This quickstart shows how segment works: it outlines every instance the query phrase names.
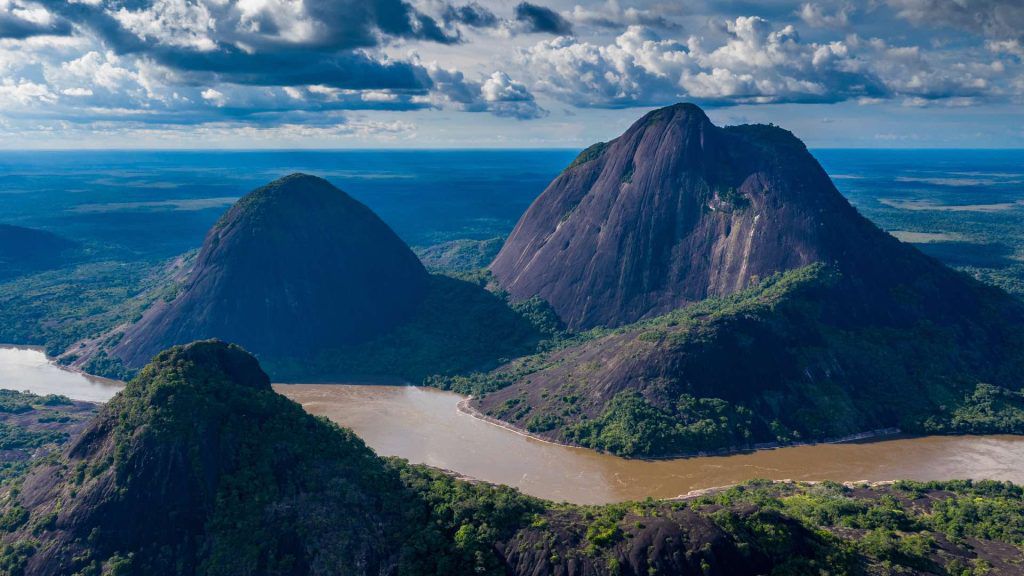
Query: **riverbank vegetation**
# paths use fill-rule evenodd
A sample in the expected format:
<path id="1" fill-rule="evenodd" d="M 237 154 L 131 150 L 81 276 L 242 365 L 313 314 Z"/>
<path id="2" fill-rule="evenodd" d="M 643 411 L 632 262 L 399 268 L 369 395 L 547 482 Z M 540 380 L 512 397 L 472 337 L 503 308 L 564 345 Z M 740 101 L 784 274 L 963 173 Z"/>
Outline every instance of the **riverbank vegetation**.
<path id="1" fill-rule="evenodd" d="M 1024 368 L 1024 340 L 1005 296 L 979 285 L 978 321 L 943 324 L 937 321 L 851 323 L 847 318 L 841 293 L 834 288 L 843 279 L 831 266 L 815 265 L 766 278 L 751 288 L 723 298 L 707 299 L 660 317 L 613 329 L 598 329 L 556 341 L 546 351 L 516 360 L 496 370 L 437 379 L 435 385 L 476 396 L 476 407 L 484 413 L 547 438 L 632 457 L 665 456 L 698 452 L 749 448 L 761 443 L 787 443 L 843 437 L 871 430 L 894 427 L 913 433 L 1020 433 L 1024 414 L 1019 375 Z M 913 319 L 928 305 L 904 294 L 900 307 Z M 989 334 L 964 340 L 964 333 Z M 1010 309 L 1006 318 L 994 311 Z"/>
<path id="2" fill-rule="evenodd" d="M 145 308 L 157 299 L 173 297 L 178 286 L 175 278 L 192 256 L 186 255 L 167 262 L 119 261 L 86 262 L 71 267 L 18 277 L 0 285 L 0 342 L 44 346 L 48 355 L 56 356 L 64 352 L 75 342 L 100 336 L 120 324 L 137 319 Z"/>
<path id="3" fill-rule="evenodd" d="M 236 348 L 209 341 L 164 353 L 101 412 L 72 450 L 34 461 L 23 469 L 0 469 L 5 488 L 0 503 L 0 572 L 21 575 L 35 561 L 64 562 L 81 574 L 132 573 L 168 574 L 253 573 L 252 566 L 270 567 L 269 573 L 319 574 L 319 564 L 359 571 L 351 561 L 354 552 L 381 573 L 414 576 L 465 574 L 508 576 L 566 573 L 570 568 L 594 575 L 701 573 L 710 576 L 759 574 L 861 576 L 928 573 L 949 576 L 1018 573 L 1024 566 L 1024 489 L 1002 482 L 900 482 L 884 485 L 753 481 L 688 499 L 585 506 L 543 501 L 508 487 L 458 479 L 445 472 L 374 455 L 353 433 L 309 414 L 274 392 L 254 361 Z M 0 408 L 21 416 L 45 408 L 70 411 L 71 403 L 60 397 L 36 397 L 0 392 Z M 139 524 L 130 517 L 141 505 L 154 514 Z M 162 550 L 174 550 L 177 563 L 166 564 Z M 131 539 L 122 539 L 123 526 L 134 526 Z M 68 436 L 54 437 L 53 446 L 67 445 Z"/>

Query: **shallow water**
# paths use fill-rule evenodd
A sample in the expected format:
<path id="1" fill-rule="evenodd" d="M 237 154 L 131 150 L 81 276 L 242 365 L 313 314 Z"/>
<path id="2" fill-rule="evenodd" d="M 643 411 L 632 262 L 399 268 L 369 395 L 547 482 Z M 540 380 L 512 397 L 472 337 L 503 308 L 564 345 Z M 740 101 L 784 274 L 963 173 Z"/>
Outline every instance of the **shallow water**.
<path id="1" fill-rule="evenodd" d="M 61 368 L 48 359 L 41 349 L 31 347 L 9 346 L 0 346 L 0 388 L 31 392 L 38 395 L 57 394 L 64 395 L 74 400 L 94 402 L 105 402 L 124 386 L 120 382 L 86 375 Z"/>
<path id="2" fill-rule="evenodd" d="M 934 480 L 959 478 L 998 479 L 1024 483 L 1024 436 L 946 437 L 905 438 L 866 443 L 802 446 L 735 455 L 660 461 L 628 460 L 583 449 L 562 446 L 529 438 L 457 411 L 460 395 L 428 388 L 345 384 L 307 385 L 276 384 L 274 389 L 303 405 L 310 412 L 351 428 L 381 455 L 398 456 L 487 481 L 511 485 L 538 497 L 582 503 L 602 503 L 634 499 L 675 497 L 694 490 L 737 483 L 752 478 L 843 481 L 905 479 Z M 42 394 L 62 394 L 77 400 L 105 402 L 123 387 L 120 383 L 64 370 L 47 359 L 41 350 L 21 347 L 0 347 L 0 387 Z"/>

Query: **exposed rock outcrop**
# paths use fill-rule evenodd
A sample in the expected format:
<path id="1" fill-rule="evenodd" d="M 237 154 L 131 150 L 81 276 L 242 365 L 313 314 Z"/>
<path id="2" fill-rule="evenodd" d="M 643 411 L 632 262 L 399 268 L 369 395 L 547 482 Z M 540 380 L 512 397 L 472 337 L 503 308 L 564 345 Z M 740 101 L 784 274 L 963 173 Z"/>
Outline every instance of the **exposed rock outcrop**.
<path id="1" fill-rule="evenodd" d="M 691 104 L 680 104 L 648 113 L 617 139 L 589 147 L 555 179 L 524 215 L 490 267 L 501 286 L 520 299 L 538 295 L 548 301 L 569 327 L 576 329 L 621 325 L 661 314 L 707 297 L 731 294 L 768 275 L 818 262 L 838 263 L 845 274 L 868 288 L 877 278 L 919 272 L 926 259 L 916 258 L 910 271 L 902 271 L 900 259 L 911 251 L 863 218 L 836 189 L 825 172 L 797 138 L 779 127 L 758 125 L 721 128 L 713 125 L 701 109 Z"/>
<path id="2" fill-rule="evenodd" d="M 634 456 L 661 455 L 749 446 L 758 443 L 837 437 L 886 426 L 924 432 L 958 431 L 956 411 L 966 409 L 980 383 L 996 384 L 1012 396 L 1024 386 L 1024 304 L 947 267 L 872 225 L 844 199 L 797 137 L 775 126 L 714 127 L 697 106 L 677 105 L 647 114 L 618 139 L 586 149 L 549 187 L 523 217 L 491 267 L 500 284 L 519 299 L 539 295 L 573 328 L 616 327 L 615 332 L 585 335 L 561 349 L 520 361 L 482 378 L 481 389 L 503 388 L 475 401 L 481 411 L 547 437 Z M 1012 432 L 1014 418 L 1006 418 L 1003 431 Z"/>
<path id="3" fill-rule="evenodd" d="M 320 350 L 367 341 L 411 317 L 427 292 L 429 275 L 412 251 L 369 209 L 323 179 L 295 173 L 256 190 L 239 200 L 209 232 L 190 276 L 177 298 L 154 306 L 136 323 L 129 328 L 111 353 L 130 367 L 139 368 L 158 352 L 170 346 L 208 338 L 217 338 L 238 344 L 261 357 L 310 357 Z"/>

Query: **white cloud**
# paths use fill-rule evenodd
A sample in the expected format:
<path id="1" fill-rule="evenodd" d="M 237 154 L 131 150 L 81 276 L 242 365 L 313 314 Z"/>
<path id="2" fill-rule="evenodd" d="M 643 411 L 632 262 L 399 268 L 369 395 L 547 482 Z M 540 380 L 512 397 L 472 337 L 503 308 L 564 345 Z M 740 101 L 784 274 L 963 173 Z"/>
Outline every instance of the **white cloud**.
<path id="1" fill-rule="evenodd" d="M 211 51 L 216 49 L 217 45 L 211 37 L 211 32 L 215 31 L 216 21 L 205 4 L 198 0 L 154 0 L 151 6 L 144 9 L 132 11 L 124 7 L 110 13 L 125 29 L 133 33 L 141 39 L 154 41 L 158 44 L 193 49 L 199 51 Z"/>
<path id="2" fill-rule="evenodd" d="M 96 51 L 91 51 L 76 59 L 62 63 L 58 69 L 52 68 L 47 68 L 47 77 L 53 83 L 58 84 L 66 82 L 71 83 L 79 83 L 86 82 L 110 91 L 117 91 L 128 83 L 137 83 L 137 74 L 121 65 L 120 58 L 110 52 L 100 53 Z"/>
<path id="3" fill-rule="evenodd" d="M 207 101 L 218 107 L 223 107 L 227 102 L 227 97 L 221 92 L 213 88 L 209 88 L 201 92 L 201 97 Z"/>
<path id="4" fill-rule="evenodd" d="M 308 14 L 304 0 L 239 0 L 236 5 L 240 15 L 237 25 L 239 31 L 251 34 L 262 34 L 272 38 L 291 43 L 299 43 L 311 41 L 324 31 L 317 21 Z"/>
<path id="5" fill-rule="evenodd" d="M 618 0 L 608 0 L 602 4 L 594 7 L 583 6 L 578 4 L 569 12 L 564 15 L 575 23 L 607 28 L 621 28 L 630 25 L 639 25 L 670 29 L 678 28 L 678 24 L 666 17 L 665 13 L 669 11 L 668 5 L 660 5 L 657 10 L 639 8 L 632 6 L 623 9 Z"/>
<path id="6" fill-rule="evenodd" d="M 25 79 L 17 80 L 6 78 L 0 84 L 0 102 L 7 106 L 15 106 L 26 107 L 37 103 L 52 104 L 58 102 L 58 96 L 51 92 L 47 85 L 34 82 Z"/>
<path id="7" fill-rule="evenodd" d="M 567 37 L 561 37 L 541 42 L 519 53 L 518 64 L 533 79 L 536 90 L 546 92 L 560 99 L 584 106 L 592 106 L 647 103 L 672 98 L 679 93 L 677 82 L 682 70 L 691 65 L 691 58 L 685 46 L 672 41 L 662 41 L 642 27 L 630 27 L 627 32 L 619 36 L 613 45 L 600 45 Z"/>
<path id="8" fill-rule="evenodd" d="M 479 82 L 469 80 L 458 70 L 441 68 L 436 62 L 426 66 L 434 85 L 433 103 L 438 106 L 449 105 L 468 112 L 489 112 L 498 116 L 516 118 L 522 120 L 544 117 L 548 112 L 537 104 L 533 95 L 525 85 L 512 79 L 509 75 L 501 71 L 496 71 Z"/>
<path id="9" fill-rule="evenodd" d="M 1004 63 L 954 57 L 944 52 L 928 52 L 917 46 L 891 46 L 880 38 L 862 39 L 854 35 L 826 42 L 804 42 L 793 24 L 776 27 L 760 17 L 739 17 L 724 24 L 725 40 L 714 44 L 694 35 L 682 42 L 661 39 L 648 28 L 633 25 L 610 44 L 602 45 L 565 37 L 540 42 L 518 54 L 517 63 L 531 81 L 532 89 L 581 106 L 655 105 L 687 97 L 720 104 L 788 102 L 830 102 L 884 98 L 921 98 L 927 100 L 959 98 L 958 102 L 975 102 L 978 97 L 997 94 Z M 999 46 L 1001 50 L 1013 49 L 1013 45 Z"/>
<path id="10" fill-rule="evenodd" d="M 887 4 L 896 11 L 898 16 L 907 20 L 914 24 L 924 26 L 945 26 L 962 29 L 992 38 L 1024 38 L 1024 3 L 1019 0 L 886 0 Z"/>
<path id="11" fill-rule="evenodd" d="M 798 13 L 801 19 L 810 26 L 817 28 L 843 28 L 849 25 L 849 16 L 852 11 L 852 7 L 846 4 L 842 5 L 830 14 L 819 4 L 814 2 L 807 2 L 802 5 Z"/>
<path id="12" fill-rule="evenodd" d="M 398 102 L 400 98 L 398 94 L 386 91 L 363 91 L 360 95 L 363 101 L 370 102 Z"/>
<path id="13" fill-rule="evenodd" d="M 1020 59 L 1024 59 L 1024 44 L 1019 40 L 1004 40 L 1000 41 L 991 41 L 987 43 L 987 48 L 992 52 L 999 54 L 1007 54 L 1015 56 Z"/>

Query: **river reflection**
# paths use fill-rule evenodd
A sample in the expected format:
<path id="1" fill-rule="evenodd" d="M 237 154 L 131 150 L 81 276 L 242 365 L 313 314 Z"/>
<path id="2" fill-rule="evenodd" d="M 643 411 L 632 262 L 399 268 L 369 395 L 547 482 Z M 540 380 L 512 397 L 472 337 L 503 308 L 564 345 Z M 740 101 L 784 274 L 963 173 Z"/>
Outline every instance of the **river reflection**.
<path id="1" fill-rule="evenodd" d="M 1024 485 L 1024 437 L 1007 436 L 914 438 L 857 444 L 804 446 L 730 456 L 663 461 L 627 460 L 586 450 L 542 442 L 476 419 L 457 410 L 458 395 L 427 388 L 368 385 L 277 385 L 275 389 L 303 405 L 311 413 L 324 416 L 352 429 L 380 454 L 398 456 L 492 482 L 511 485 L 538 497 L 582 503 L 602 503 L 634 499 L 674 497 L 698 489 L 731 484 L 753 478 L 854 481 L 904 478 L 921 480 L 963 478 L 1010 480 Z M 122 387 L 121 383 L 62 370 L 37 349 L 0 346 L 0 388 L 26 390 L 38 394 L 63 394 L 75 400 L 105 402 Z"/>
<path id="2" fill-rule="evenodd" d="M 437 390 L 408 387 L 344 385 L 276 385 L 278 391 L 303 405 L 309 411 L 351 428 L 380 454 L 401 456 L 413 462 L 432 465 L 491 482 L 509 484 L 538 497 L 582 503 L 602 503 L 634 499 L 675 497 L 693 490 L 736 483 L 751 478 L 846 481 L 903 479 L 930 480 L 959 478 L 998 479 L 1024 483 L 1024 437 L 1009 436 L 908 438 L 866 443 L 802 446 L 729 456 L 662 461 L 628 460 L 585 450 L 551 444 L 524 437 L 457 411 L 458 395 Z"/>

